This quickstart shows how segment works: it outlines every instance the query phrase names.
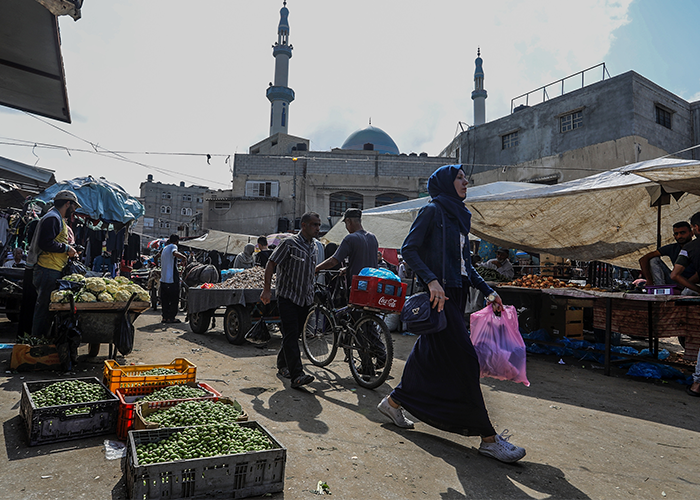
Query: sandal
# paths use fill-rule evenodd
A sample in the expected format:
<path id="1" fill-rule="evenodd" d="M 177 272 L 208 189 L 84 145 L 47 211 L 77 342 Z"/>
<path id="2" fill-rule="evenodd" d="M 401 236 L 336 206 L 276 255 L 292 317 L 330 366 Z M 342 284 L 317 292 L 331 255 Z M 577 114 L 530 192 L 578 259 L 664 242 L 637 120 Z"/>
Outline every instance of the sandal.
<path id="1" fill-rule="evenodd" d="M 298 377 L 292 381 L 291 386 L 293 388 L 298 388 L 304 385 L 306 385 L 310 383 L 314 380 L 314 377 L 310 375 L 306 374 L 303 374 Z"/>
<path id="2" fill-rule="evenodd" d="M 283 367 L 278 369 L 278 375 L 284 378 L 290 379 L 291 377 L 291 375 L 289 370 L 287 367 Z"/>
<path id="3" fill-rule="evenodd" d="M 691 388 L 691 385 L 687 385 L 689 386 L 686 386 L 686 393 L 691 396 L 696 397 L 700 397 L 700 392 L 693 391 Z"/>

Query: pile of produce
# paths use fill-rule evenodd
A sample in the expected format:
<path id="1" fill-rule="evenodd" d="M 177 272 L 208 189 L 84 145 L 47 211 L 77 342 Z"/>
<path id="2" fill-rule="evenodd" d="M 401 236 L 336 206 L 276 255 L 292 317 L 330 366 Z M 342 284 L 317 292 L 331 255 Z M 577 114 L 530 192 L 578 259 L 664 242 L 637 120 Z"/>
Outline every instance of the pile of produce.
<path id="1" fill-rule="evenodd" d="M 579 288 L 578 285 L 568 283 L 552 277 L 550 276 L 542 276 L 529 274 L 508 283 L 506 285 L 529 288 L 536 288 L 540 289 L 545 288 Z"/>
<path id="2" fill-rule="evenodd" d="M 165 439 L 157 442 L 137 444 L 136 449 L 138 463 L 142 465 L 197 458 L 211 457 L 253 451 L 263 451 L 274 447 L 267 436 L 261 430 L 241 427 L 237 424 L 192 427 L 176 433 Z"/>
<path id="3" fill-rule="evenodd" d="M 107 400 L 109 396 L 101 385 L 78 380 L 67 380 L 54 383 L 42 389 L 31 394 L 33 400 L 37 408 L 100 401 Z"/>
<path id="4" fill-rule="evenodd" d="M 497 271 L 495 270 L 480 266 L 475 268 L 478 273 L 485 281 L 498 282 L 505 282 L 509 280 Z"/>
<path id="5" fill-rule="evenodd" d="M 234 275 L 230 278 L 223 282 L 214 284 L 206 288 L 225 289 L 262 289 L 264 284 L 264 268 L 257 266 L 247 269 Z M 276 277 L 273 273 L 271 284 L 271 288 L 275 289 Z"/>
<path id="6" fill-rule="evenodd" d="M 137 294 L 136 300 L 144 302 L 148 302 L 150 299 L 148 292 L 139 286 L 133 283 L 125 277 L 119 276 L 114 279 L 110 278 L 90 277 L 86 278 L 78 274 L 73 274 L 63 278 L 63 279 L 84 284 L 83 287 L 79 292 L 73 292 L 69 290 L 61 290 L 52 292 L 51 297 L 51 302 L 58 303 L 68 303 L 72 295 L 75 302 L 127 302 L 133 293 Z"/>
<path id="7" fill-rule="evenodd" d="M 172 368 L 154 368 L 149 370 L 138 372 L 128 372 L 124 375 L 131 376 L 152 376 L 175 375 L 182 373 Z"/>
<path id="8" fill-rule="evenodd" d="M 166 401 L 180 399 L 187 399 L 204 397 L 211 395 L 205 390 L 198 387 L 192 387 L 185 385 L 172 385 L 158 390 L 142 398 L 141 401 Z"/>
<path id="9" fill-rule="evenodd" d="M 233 405 L 222 402 L 214 402 L 206 400 L 204 401 L 186 401 L 178 404 L 170 408 L 158 411 L 150 414 L 146 417 L 149 422 L 157 423 L 164 427 L 177 427 L 195 425 L 203 425 L 219 423 L 231 423 L 236 421 L 241 415 L 240 411 Z"/>

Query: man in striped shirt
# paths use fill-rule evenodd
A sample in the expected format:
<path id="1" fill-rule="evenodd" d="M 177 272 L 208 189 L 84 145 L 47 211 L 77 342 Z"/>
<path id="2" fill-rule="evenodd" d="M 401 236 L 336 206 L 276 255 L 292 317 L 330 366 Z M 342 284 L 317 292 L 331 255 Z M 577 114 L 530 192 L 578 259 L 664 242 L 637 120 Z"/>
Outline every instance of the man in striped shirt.
<path id="1" fill-rule="evenodd" d="M 260 299 L 263 304 L 269 304 L 271 297 L 271 281 L 273 273 L 277 272 L 276 293 L 283 335 L 282 347 L 278 355 L 277 364 L 280 375 L 286 378 L 291 378 L 291 388 L 298 388 L 313 381 L 314 377 L 303 372 L 298 340 L 314 298 L 314 281 L 315 269 L 318 257 L 314 238 L 318 235 L 321 223 L 319 213 L 307 212 L 301 216 L 301 231 L 293 237 L 282 240 L 269 258 L 265 269 L 264 284 Z"/>

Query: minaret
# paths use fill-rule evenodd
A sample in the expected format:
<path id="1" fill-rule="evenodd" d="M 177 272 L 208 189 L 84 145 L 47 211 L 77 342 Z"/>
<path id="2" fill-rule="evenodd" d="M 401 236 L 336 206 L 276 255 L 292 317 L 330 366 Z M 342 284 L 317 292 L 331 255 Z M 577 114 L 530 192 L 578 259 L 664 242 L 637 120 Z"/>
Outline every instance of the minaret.
<path id="1" fill-rule="evenodd" d="M 480 56 L 480 48 L 478 48 L 477 55 L 475 62 L 476 67 L 474 75 L 474 89 L 472 93 L 472 98 L 474 102 L 474 125 L 477 126 L 485 123 L 485 101 L 487 97 L 487 93 L 484 87 L 484 75 L 482 65 L 482 60 Z"/>
<path id="2" fill-rule="evenodd" d="M 275 70 L 274 85 L 269 86 L 266 93 L 267 97 L 271 104 L 270 136 L 279 133 L 287 134 L 288 130 L 289 112 L 289 104 L 294 100 L 295 96 L 294 91 L 288 87 L 288 80 L 289 60 L 292 56 L 293 46 L 289 44 L 289 30 L 288 17 L 289 13 L 284 0 L 283 7 L 280 11 L 280 22 L 278 28 L 278 40 L 273 46 L 273 55 L 275 58 Z"/>

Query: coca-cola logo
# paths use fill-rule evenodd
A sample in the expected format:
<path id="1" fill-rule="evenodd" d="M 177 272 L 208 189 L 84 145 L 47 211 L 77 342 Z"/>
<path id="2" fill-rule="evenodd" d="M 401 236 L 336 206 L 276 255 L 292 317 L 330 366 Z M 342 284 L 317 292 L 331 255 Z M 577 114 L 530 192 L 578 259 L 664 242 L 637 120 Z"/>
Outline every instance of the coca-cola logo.
<path id="1" fill-rule="evenodd" d="M 393 298 L 386 298 L 385 296 L 381 296 L 378 301 L 378 305 L 385 306 L 391 308 L 395 308 L 397 305 L 397 300 Z"/>

